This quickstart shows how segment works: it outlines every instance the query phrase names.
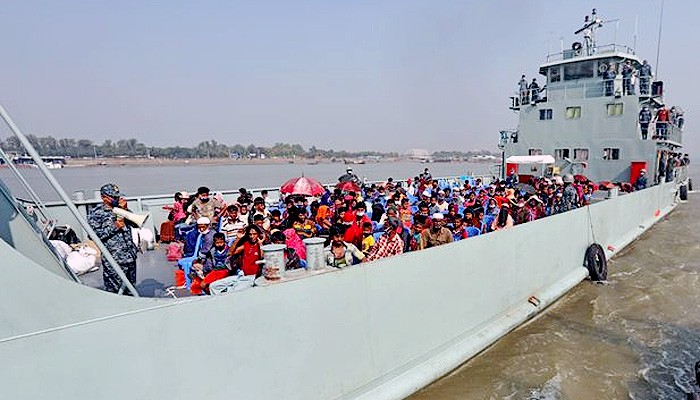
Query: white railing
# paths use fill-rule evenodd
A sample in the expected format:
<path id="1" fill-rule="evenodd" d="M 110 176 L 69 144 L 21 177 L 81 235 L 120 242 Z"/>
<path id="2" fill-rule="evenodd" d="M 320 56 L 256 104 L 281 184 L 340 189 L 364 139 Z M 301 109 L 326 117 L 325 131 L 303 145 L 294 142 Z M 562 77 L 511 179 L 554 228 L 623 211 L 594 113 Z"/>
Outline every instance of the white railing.
<path id="1" fill-rule="evenodd" d="M 597 46 L 593 49 L 593 55 L 616 53 L 623 53 L 633 55 L 635 54 L 635 50 L 628 46 L 613 44 L 607 44 L 609 45 Z M 561 61 L 567 59 L 587 56 L 585 48 L 578 50 L 567 50 L 558 53 L 548 54 L 546 58 L 546 62 Z"/>

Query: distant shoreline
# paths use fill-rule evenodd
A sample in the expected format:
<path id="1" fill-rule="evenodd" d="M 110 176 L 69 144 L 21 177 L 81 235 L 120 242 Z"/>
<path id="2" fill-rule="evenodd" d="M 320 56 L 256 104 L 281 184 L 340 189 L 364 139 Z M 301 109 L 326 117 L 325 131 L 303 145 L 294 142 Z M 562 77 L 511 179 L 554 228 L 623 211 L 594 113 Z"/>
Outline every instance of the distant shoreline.
<path id="1" fill-rule="evenodd" d="M 287 158 L 245 159 L 212 158 L 182 159 L 141 158 L 71 158 L 66 160 L 65 167 L 70 168 L 113 166 L 205 166 L 209 165 L 213 166 L 226 165 L 281 165 L 290 164 L 305 165 L 328 164 L 347 164 L 341 159 L 321 159 Z M 419 160 L 400 158 L 388 158 L 377 161 L 370 161 L 365 163 L 353 162 L 348 162 L 347 165 L 363 164 L 368 165 L 379 163 L 408 162 L 414 162 L 417 164 L 422 164 Z M 456 160 L 448 162 L 455 163 L 482 163 L 485 161 L 462 161 Z M 426 165 L 435 163 L 424 163 Z M 488 161 L 488 163 L 493 163 L 493 161 Z"/>

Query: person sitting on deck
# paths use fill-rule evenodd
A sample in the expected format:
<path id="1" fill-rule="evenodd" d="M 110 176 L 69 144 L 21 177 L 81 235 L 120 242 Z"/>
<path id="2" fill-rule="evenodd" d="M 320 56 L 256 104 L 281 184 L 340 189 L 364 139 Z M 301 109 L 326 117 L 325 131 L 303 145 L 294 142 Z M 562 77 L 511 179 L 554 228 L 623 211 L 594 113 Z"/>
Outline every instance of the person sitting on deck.
<path id="1" fill-rule="evenodd" d="M 501 207 L 496 218 L 493 221 L 491 225 L 491 231 L 495 231 L 507 229 L 513 227 L 514 223 L 513 219 L 510 214 L 510 207 L 509 203 L 504 203 Z"/>
<path id="2" fill-rule="evenodd" d="M 316 230 L 314 221 L 307 218 L 307 213 L 305 209 L 300 209 L 293 224 L 293 228 L 302 239 L 314 237 L 316 233 Z"/>
<path id="3" fill-rule="evenodd" d="M 225 235 L 227 242 L 230 243 L 234 240 L 242 235 L 244 229 L 246 228 L 247 224 L 239 218 L 238 210 L 238 206 L 234 204 L 227 206 L 225 213 L 222 216 L 220 221 L 219 230 L 221 232 Z"/>
<path id="4" fill-rule="evenodd" d="M 240 268 L 243 272 L 244 275 L 251 275 L 260 276 L 260 267 L 258 263 L 262 257 L 261 247 L 262 243 L 259 228 L 255 225 L 249 225 L 245 230 L 244 235 L 233 244 L 231 248 L 231 256 L 240 256 Z"/>
<path id="5" fill-rule="evenodd" d="M 373 235 L 373 224 L 370 222 L 364 222 L 362 225 L 362 232 L 363 238 L 361 243 L 362 245 L 361 249 L 364 254 L 368 255 L 371 249 L 375 245 L 375 241 Z"/>
<path id="6" fill-rule="evenodd" d="M 404 243 L 397 231 L 400 223 L 398 219 L 392 218 L 387 220 L 384 226 L 385 233 L 381 236 L 365 259 L 367 261 L 373 261 L 379 259 L 396 255 L 403 253 Z"/>
<path id="7" fill-rule="evenodd" d="M 426 249 L 455 241 L 454 240 L 452 232 L 444 226 L 444 215 L 440 213 L 435 213 L 432 217 L 432 226 L 422 232 L 421 236 L 420 249 Z"/>
<path id="8" fill-rule="evenodd" d="M 224 278 L 228 276 L 230 271 L 230 250 L 223 233 L 218 232 L 213 235 L 213 246 L 197 260 L 192 265 L 191 274 L 193 293 L 201 292 L 208 293 L 208 288 L 211 283 Z M 197 287 L 202 290 L 196 290 Z"/>
<path id="9" fill-rule="evenodd" d="M 209 188 L 203 186 L 198 188 L 197 197 L 190 206 L 190 210 L 194 218 L 197 219 L 201 217 L 206 217 L 215 224 L 217 223 L 220 212 L 224 207 L 224 204 L 216 198 L 211 197 Z"/>
<path id="10" fill-rule="evenodd" d="M 361 251 L 352 243 L 344 241 L 342 232 L 338 228 L 334 227 L 330 231 L 330 242 L 324 249 L 324 253 L 326 264 L 332 267 L 341 268 L 351 266 L 365 259 L 365 254 Z"/>
<path id="11" fill-rule="evenodd" d="M 285 261 L 285 269 L 289 270 L 301 268 L 301 260 L 295 249 L 290 247 L 286 246 L 286 238 L 284 234 L 280 231 L 274 231 L 270 236 L 272 244 L 285 245 L 284 253 Z"/>
<path id="12" fill-rule="evenodd" d="M 265 230 L 270 230 L 270 213 L 266 206 L 263 197 L 256 197 L 253 203 L 253 211 L 249 217 L 249 224 L 253 224 L 253 218 L 257 215 L 261 215 L 263 218 L 263 222 L 262 224 Z"/>

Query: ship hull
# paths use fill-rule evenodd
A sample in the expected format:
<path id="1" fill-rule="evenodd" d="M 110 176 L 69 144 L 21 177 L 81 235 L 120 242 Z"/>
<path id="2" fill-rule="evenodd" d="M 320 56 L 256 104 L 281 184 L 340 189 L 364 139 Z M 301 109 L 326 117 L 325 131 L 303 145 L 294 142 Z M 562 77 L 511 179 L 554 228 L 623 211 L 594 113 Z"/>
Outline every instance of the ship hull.
<path id="1" fill-rule="evenodd" d="M 509 229 L 422 251 L 407 254 L 335 272 L 221 296 L 174 300 L 120 297 L 79 285 L 49 272 L 1 241 L 0 250 L 4 260 L 6 281 L 0 295 L 0 363 L 3 373 L 0 378 L 6 393 L 13 399 L 60 398 L 135 398 L 171 399 L 220 397 L 266 399 L 403 398 L 449 372 L 537 314 L 587 277 L 583 256 L 591 243 L 600 243 L 610 258 L 674 208 L 678 200 L 676 183 L 667 183 Z"/>

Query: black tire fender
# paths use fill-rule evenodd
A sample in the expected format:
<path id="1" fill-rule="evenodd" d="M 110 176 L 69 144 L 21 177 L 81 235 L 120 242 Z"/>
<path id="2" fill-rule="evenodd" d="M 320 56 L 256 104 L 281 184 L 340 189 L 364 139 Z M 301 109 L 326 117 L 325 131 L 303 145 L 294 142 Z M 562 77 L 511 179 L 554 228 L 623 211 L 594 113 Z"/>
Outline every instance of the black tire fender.
<path id="1" fill-rule="evenodd" d="M 585 264 L 589 272 L 589 276 L 592 281 L 605 281 L 607 278 L 607 262 L 603 248 L 598 243 L 593 243 L 587 248 L 585 256 Z"/>

